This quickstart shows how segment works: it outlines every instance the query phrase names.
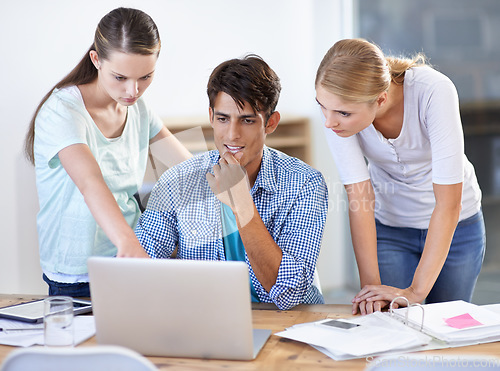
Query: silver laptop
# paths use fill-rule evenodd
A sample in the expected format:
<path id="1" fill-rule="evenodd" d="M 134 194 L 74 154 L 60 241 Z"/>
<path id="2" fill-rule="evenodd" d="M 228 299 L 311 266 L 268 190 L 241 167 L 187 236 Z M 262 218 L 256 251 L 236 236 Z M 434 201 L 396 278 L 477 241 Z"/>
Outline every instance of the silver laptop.
<path id="1" fill-rule="evenodd" d="M 209 261 L 169 259 L 109 258 L 101 257 L 90 257 L 88 263 L 92 305 L 96 323 L 96 337 L 99 344 L 121 345 L 148 356 L 162 356 L 238 360 L 253 360 L 271 334 L 271 330 L 253 329 L 248 269 L 245 262 Z"/>

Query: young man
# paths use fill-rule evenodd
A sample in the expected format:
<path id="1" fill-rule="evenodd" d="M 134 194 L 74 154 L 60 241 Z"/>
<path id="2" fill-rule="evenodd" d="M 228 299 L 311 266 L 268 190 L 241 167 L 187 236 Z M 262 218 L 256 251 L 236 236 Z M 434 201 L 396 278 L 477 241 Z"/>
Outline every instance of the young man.
<path id="1" fill-rule="evenodd" d="M 273 302 L 281 309 L 288 309 L 300 303 L 324 303 L 321 294 L 312 283 L 328 208 L 328 196 L 326 184 L 321 174 L 301 161 L 265 146 L 264 139 L 277 128 L 280 118 L 279 112 L 275 111 L 281 88 L 279 80 L 274 71 L 258 56 L 249 56 L 243 59 L 232 59 L 221 64 L 211 73 L 207 89 L 210 105 L 209 114 L 217 150 L 201 154 L 165 172 L 152 191 L 147 208 L 141 217 L 136 228 L 136 235 L 148 254 L 154 258 L 170 258 L 177 246 L 177 259 L 234 260 L 245 261 L 249 267 L 252 301 Z"/>

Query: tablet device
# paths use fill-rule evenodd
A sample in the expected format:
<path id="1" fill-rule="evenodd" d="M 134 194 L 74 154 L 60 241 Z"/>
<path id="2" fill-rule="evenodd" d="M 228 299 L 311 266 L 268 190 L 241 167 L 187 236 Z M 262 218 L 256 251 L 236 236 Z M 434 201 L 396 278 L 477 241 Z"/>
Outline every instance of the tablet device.
<path id="1" fill-rule="evenodd" d="M 44 303 L 43 299 L 28 302 L 0 308 L 0 318 L 4 318 L 9 319 L 32 323 L 39 323 L 43 322 Z M 78 299 L 73 299 L 74 315 L 92 312 L 92 306 L 90 301 Z"/>

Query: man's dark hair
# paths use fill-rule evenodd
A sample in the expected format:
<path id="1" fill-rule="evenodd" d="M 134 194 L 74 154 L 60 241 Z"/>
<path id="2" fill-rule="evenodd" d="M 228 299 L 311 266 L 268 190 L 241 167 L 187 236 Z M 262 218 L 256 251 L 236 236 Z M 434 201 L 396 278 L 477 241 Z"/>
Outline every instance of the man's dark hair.
<path id="1" fill-rule="evenodd" d="M 280 80 L 276 74 L 262 58 L 256 55 L 249 55 L 241 59 L 232 59 L 224 62 L 215 68 L 210 76 L 207 87 L 207 91 L 210 106 L 213 110 L 217 96 L 220 92 L 224 92 L 233 98 L 239 108 L 243 108 L 246 102 L 250 105 L 255 112 L 263 111 L 266 116 L 266 122 L 275 110 L 279 97 L 281 89 Z"/>

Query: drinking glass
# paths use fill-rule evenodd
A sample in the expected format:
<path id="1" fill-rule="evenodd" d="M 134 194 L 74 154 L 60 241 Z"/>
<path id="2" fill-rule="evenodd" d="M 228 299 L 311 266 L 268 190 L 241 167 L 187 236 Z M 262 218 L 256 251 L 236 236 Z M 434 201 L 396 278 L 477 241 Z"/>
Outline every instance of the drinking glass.
<path id="1" fill-rule="evenodd" d="M 71 297 L 59 296 L 51 296 L 44 299 L 44 340 L 45 346 L 66 346 L 70 347 L 74 346 L 73 311 L 73 301 Z"/>

